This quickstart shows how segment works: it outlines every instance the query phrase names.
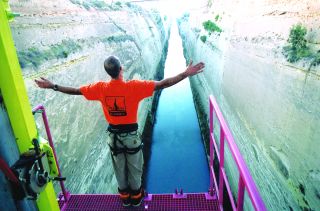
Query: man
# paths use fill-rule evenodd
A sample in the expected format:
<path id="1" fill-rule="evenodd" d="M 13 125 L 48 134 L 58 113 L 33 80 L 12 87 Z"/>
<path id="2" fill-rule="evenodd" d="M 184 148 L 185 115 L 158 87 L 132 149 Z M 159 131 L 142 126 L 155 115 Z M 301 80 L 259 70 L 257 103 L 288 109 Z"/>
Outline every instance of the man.
<path id="1" fill-rule="evenodd" d="M 123 81 L 123 68 L 118 58 L 114 56 L 109 56 L 104 63 L 104 67 L 107 73 L 111 76 L 111 80 L 107 82 L 102 81 L 83 86 L 76 88 L 68 87 L 55 84 L 44 78 L 35 80 L 36 84 L 41 88 L 52 89 L 64 93 L 72 95 L 83 95 L 88 100 L 95 100 L 100 101 L 106 119 L 109 124 L 108 129 L 108 143 L 110 147 L 113 166 L 118 184 L 118 190 L 124 206 L 140 206 L 143 196 L 143 190 L 141 186 L 141 182 L 143 170 L 143 154 L 141 148 L 141 141 L 140 134 L 137 133 L 138 126 L 137 121 L 137 114 L 139 102 L 145 98 L 152 96 L 154 91 L 166 88 L 171 86 L 190 76 L 197 74 L 203 71 L 204 63 L 201 62 L 195 65 L 189 64 L 185 71 L 173 77 L 158 81 L 149 81 L 139 80 Z"/>

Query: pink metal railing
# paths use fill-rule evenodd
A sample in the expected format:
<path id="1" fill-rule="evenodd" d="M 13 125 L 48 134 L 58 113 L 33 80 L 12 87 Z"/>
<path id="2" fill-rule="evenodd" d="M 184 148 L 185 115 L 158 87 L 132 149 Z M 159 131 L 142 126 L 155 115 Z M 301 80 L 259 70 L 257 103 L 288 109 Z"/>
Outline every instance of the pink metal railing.
<path id="1" fill-rule="evenodd" d="M 253 205 L 256 210 L 261 211 L 265 211 L 267 210 L 247 167 L 243 159 L 231 133 L 224 118 L 214 97 L 210 96 L 209 102 L 210 110 L 210 187 L 218 187 L 218 197 L 220 208 L 223 211 L 223 194 L 224 186 L 226 186 L 231 205 L 233 210 L 242 211 L 244 202 L 244 193 L 245 189 L 246 189 Z M 239 174 L 239 176 L 237 206 L 236 205 L 232 195 L 228 179 L 225 172 L 224 163 L 225 161 L 224 156 L 224 149 L 225 139 L 227 142 L 233 158 L 236 163 Z M 218 149 L 216 141 L 214 137 L 214 116 L 214 111 L 220 124 L 220 148 Z M 214 157 L 213 146 L 219 161 L 219 186 L 217 186 L 217 182 L 216 177 L 214 173 L 214 169 L 213 165 Z"/>
<path id="2" fill-rule="evenodd" d="M 48 120 L 46 114 L 45 109 L 43 105 L 38 105 L 31 111 L 34 113 L 38 113 L 38 112 L 42 114 L 42 117 L 44 124 L 47 136 L 49 144 L 53 151 L 54 157 L 55 158 L 58 170 L 58 176 L 61 177 L 61 172 L 56 154 L 56 153 L 53 142 L 49 126 Z M 67 192 L 63 181 L 59 181 L 60 183 L 61 188 L 64 199 L 64 200 L 68 201 L 70 194 Z"/>

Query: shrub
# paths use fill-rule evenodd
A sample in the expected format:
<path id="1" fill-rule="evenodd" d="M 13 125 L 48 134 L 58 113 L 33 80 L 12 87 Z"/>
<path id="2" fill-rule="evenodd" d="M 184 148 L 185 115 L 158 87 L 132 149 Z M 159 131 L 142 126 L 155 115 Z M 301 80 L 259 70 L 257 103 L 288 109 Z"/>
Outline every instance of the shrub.
<path id="1" fill-rule="evenodd" d="M 210 20 L 203 22 L 203 26 L 205 30 L 209 32 L 210 35 L 212 32 L 218 32 L 218 33 L 222 32 L 221 28 L 216 25 L 215 23 Z"/>
<path id="2" fill-rule="evenodd" d="M 82 47 L 76 42 L 72 40 L 63 40 L 61 43 L 57 44 L 51 45 L 49 49 L 43 50 L 42 51 L 34 47 L 28 49 L 24 51 L 18 53 L 19 62 L 21 67 L 24 68 L 27 66 L 31 65 L 37 68 L 45 61 L 51 60 L 54 59 L 61 59 L 66 58 L 71 54 L 82 49 Z"/>
<path id="3" fill-rule="evenodd" d="M 97 9 L 103 9 L 107 8 L 107 4 L 103 1 L 93 1 L 92 4 L 93 7 Z"/>
<path id="4" fill-rule="evenodd" d="M 78 5 L 82 6 L 81 5 L 81 2 L 78 0 L 70 0 L 71 2 L 72 3 Z"/>
<path id="5" fill-rule="evenodd" d="M 301 24 L 296 24 L 291 27 L 288 40 L 287 39 L 288 45 L 283 47 L 283 52 L 281 52 L 285 55 L 288 62 L 296 62 L 301 59 L 306 58 L 308 58 L 311 62 L 308 70 L 310 71 L 311 67 L 314 66 L 320 65 L 320 49 L 316 52 L 312 52 L 308 46 L 307 41 L 305 37 L 307 33 L 307 29 Z"/>
<path id="6" fill-rule="evenodd" d="M 320 49 L 316 54 L 312 55 L 312 61 L 310 65 L 310 66 L 309 70 L 312 66 L 315 66 L 320 65 Z"/>
<path id="7" fill-rule="evenodd" d="M 121 7 L 121 2 L 119 1 L 118 0 L 115 4 L 119 7 Z"/>
<path id="8" fill-rule="evenodd" d="M 202 35 L 200 38 L 200 39 L 204 44 L 206 42 L 207 38 L 207 36 L 206 35 Z"/>
<path id="9" fill-rule="evenodd" d="M 306 43 L 307 45 L 307 42 L 304 36 L 306 35 L 307 31 L 307 29 L 303 26 L 301 24 L 297 24 L 291 28 L 289 37 L 288 42 L 291 43 L 293 48 L 296 49 L 305 49 L 307 48 Z"/>
<path id="10" fill-rule="evenodd" d="M 218 21 L 219 19 L 219 15 L 216 15 L 215 17 L 215 21 Z"/>
<path id="11" fill-rule="evenodd" d="M 295 62 L 303 58 L 311 56 L 311 52 L 307 46 L 307 41 L 305 38 L 306 32 L 307 34 L 307 29 L 303 26 L 300 24 L 298 24 L 293 26 L 290 30 L 290 32 L 288 40 L 287 40 L 289 44 L 283 48 L 285 56 L 289 62 Z"/>
<path id="12" fill-rule="evenodd" d="M 187 21 L 188 19 L 189 21 L 190 13 L 187 12 L 183 14 L 182 19 Z"/>
<path id="13" fill-rule="evenodd" d="M 88 10 L 90 9 L 90 4 L 86 2 L 82 2 L 84 3 L 82 4 L 85 9 Z"/>
<path id="14" fill-rule="evenodd" d="M 78 0 L 70 0 L 72 3 L 83 7 L 87 10 L 91 9 L 89 8 L 94 8 L 100 10 L 106 10 L 108 6 L 105 2 L 106 1 L 100 0 L 90 0 L 92 1 L 86 0 L 82 1 Z"/>
<path id="15" fill-rule="evenodd" d="M 18 51 L 18 54 L 19 62 L 22 68 L 23 68 L 31 64 L 36 67 L 38 67 L 40 65 L 42 56 L 40 51 L 37 49 L 33 47 L 31 48 L 29 48 L 28 51 L 26 51 L 19 53 Z"/>
<path id="16" fill-rule="evenodd" d="M 314 61 L 313 60 L 314 65 L 320 65 L 320 49 L 315 56 Z"/>
<path id="17" fill-rule="evenodd" d="M 134 38 L 132 36 L 128 35 L 124 34 L 126 35 L 120 35 L 116 36 L 112 35 L 108 37 L 103 38 L 100 40 L 104 43 L 116 42 L 114 43 L 129 41 L 134 41 Z"/>
<path id="18" fill-rule="evenodd" d="M 122 3 L 120 1 L 118 1 L 114 3 L 111 3 L 109 6 L 110 9 L 114 11 L 118 11 L 122 9 Z"/>

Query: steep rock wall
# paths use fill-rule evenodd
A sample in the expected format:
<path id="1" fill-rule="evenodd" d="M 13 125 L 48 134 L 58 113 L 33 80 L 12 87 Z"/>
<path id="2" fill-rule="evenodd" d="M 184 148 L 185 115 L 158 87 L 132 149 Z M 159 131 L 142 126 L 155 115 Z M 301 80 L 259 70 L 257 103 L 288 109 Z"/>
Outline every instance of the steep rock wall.
<path id="1" fill-rule="evenodd" d="M 290 29 L 293 24 L 301 23 L 309 29 L 306 37 L 308 41 L 308 46 L 315 51 L 320 50 L 320 26 L 319 1 L 298 1 L 278 0 L 248 1 L 244 0 L 236 1 L 208 1 L 208 7 L 203 10 L 193 12 L 180 20 L 180 33 L 183 38 L 186 58 L 196 61 L 203 61 L 207 64 L 204 74 L 191 78 L 191 83 L 198 114 L 205 139 L 208 140 L 208 94 L 214 94 L 220 106 L 255 181 L 269 210 L 320 210 L 320 188 L 319 147 L 320 133 L 320 95 L 319 66 L 309 68 L 311 60 L 305 59 L 295 63 L 288 63 L 282 52 L 283 47 L 287 44 Z M 208 20 L 212 20 L 222 29 L 222 33 L 212 33 L 210 37 L 201 24 Z M 227 167 L 228 176 L 233 180 L 232 185 L 236 191 L 238 177 L 237 173 L 231 169 L 236 167 L 232 162 Z M 207 39 L 205 43 L 199 38 L 205 35 Z"/>
<path id="2" fill-rule="evenodd" d="M 82 5 L 77 1 L 61 1 L 47 2 L 32 0 L 34 1 L 10 1 L 12 10 L 21 14 L 11 25 L 14 39 L 32 107 L 40 103 L 45 105 L 63 175 L 67 177 L 66 188 L 73 193 L 114 193 L 117 189 L 116 180 L 113 173 L 109 149 L 106 142 L 107 136 L 106 132 L 107 124 L 103 115 L 101 106 L 96 102 L 88 102 L 81 96 L 69 96 L 49 90 L 41 90 L 35 86 L 33 79 L 41 77 L 49 78 L 58 84 L 75 87 L 101 80 L 110 80 L 103 68 L 103 61 L 109 55 L 115 55 L 119 57 L 124 67 L 124 79 L 160 79 L 163 75 L 163 66 L 166 53 L 170 25 L 157 13 L 146 11 L 132 4 L 90 4 Z M 151 110 L 154 99 L 150 98 L 143 101 L 139 108 L 139 128 L 142 133 L 148 115 L 152 115 Z M 42 136 L 44 136 L 44 129 L 39 115 L 37 117 L 37 123 Z"/>

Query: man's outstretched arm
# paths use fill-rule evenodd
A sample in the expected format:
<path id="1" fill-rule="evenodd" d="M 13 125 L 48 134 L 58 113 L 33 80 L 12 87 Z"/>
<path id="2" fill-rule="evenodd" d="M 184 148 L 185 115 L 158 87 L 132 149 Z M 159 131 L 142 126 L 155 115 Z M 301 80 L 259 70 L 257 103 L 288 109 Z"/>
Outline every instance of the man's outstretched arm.
<path id="1" fill-rule="evenodd" d="M 192 60 L 185 71 L 173 77 L 167 78 L 160 81 L 156 81 L 155 84 L 155 90 L 163 89 L 171 86 L 176 84 L 186 78 L 197 74 L 201 72 L 203 72 L 203 67 L 204 69 L 205 65 L 203 62 L 201 62 L 195 65 L 192 65 Z"/>
<path id="2" fill-rule="evenodd" d="M 75 95 L 82 95 L 79 88 L 68 87 L 55 84 L 48 80 L 42 77 L 39 79 L 35 79 L 35 83 L 39 86 L 38 87 L 46 89 L 53 89 L 53 90 L 61 92 L 66 94 Z"/>

